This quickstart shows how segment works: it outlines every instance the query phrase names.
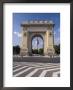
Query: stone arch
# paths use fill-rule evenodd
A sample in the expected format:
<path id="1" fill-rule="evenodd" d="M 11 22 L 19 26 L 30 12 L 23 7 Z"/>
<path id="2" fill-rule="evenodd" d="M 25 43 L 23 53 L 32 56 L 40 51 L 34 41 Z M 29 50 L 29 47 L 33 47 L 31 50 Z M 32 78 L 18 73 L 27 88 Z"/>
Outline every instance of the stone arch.
<path id="1" fill-rule="evenodd" d="M 53 43 L 54 45 L 53 40 L 53 34 L 54 23 L 50 22 L 46 22 L 45 24 L 44 20 L 41 24 L 40 22 L 35 23 L 31 23 L 27 22 L 28 23 L 23 23 L 21 24 L 22 30 L 22 35 L 24 34 L 24 36 L 22 36 L 22 38 L 21 45 L 21 49 L 20 54 L 26 56 L 24 55 L 29 55 L 30 52 L 31 54 L 31 43 L 32 37 L 37 36 L 34 34 L 38 33 L 37 34 L 42 36 L 44 41 L 44 55 L 47 55 L 54 54 L 54 50 Z M 25 32 L 28 34 L 25 34 L 23 33 Z M 51 31 L 52 33 L 50 33 Z"/>

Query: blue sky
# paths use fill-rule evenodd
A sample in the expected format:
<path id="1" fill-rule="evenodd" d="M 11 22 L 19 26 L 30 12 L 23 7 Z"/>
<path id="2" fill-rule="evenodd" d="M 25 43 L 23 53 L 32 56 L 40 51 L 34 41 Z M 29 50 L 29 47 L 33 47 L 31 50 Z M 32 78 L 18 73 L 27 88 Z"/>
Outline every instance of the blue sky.
<path id="1" fill-rule="evenodd" d="M 20 45 L 21 36 L 20 31 L 21 33 L 21 27 L 20 26 L 23 21 L 30 20 L 49 20 L 47 21 L 51 20 L 55 23 L 54 32 L 54 44 L 58 45 L 60 42 L 60 13 L 13 13 L 13 45 L 15 46 L 16 45 Z"/>

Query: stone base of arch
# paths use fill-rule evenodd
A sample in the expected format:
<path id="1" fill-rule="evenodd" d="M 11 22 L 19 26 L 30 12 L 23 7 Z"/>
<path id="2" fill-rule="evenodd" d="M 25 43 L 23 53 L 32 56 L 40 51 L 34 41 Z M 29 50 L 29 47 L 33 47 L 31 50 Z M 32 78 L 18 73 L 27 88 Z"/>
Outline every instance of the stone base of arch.
<path id="1" fill-rule="evenodd" d="M 47 49 L 47 51 L 43 54 L 46 56 L 54 55 L 55 54 L 55 50 L 53 48 L 51 49 Z"/>
<path id="2" fill-rule="evenodd" d="M 32 52 L 29 52 L 28 49 L 21 49 L 20 54 L 22 56 L 32 56 L 33 55 Z M 54 55 L 55 53 L 54 49 L 48 49 L 47 52 L 44 52 L 43 55 L 46 56 Z"/>
<path id="3" fill-rule="evenodd" d="M 28 56 L 29 54 L 28 53 L 28 49 L 21 49 L 20 54 L 22 56 Z"/>

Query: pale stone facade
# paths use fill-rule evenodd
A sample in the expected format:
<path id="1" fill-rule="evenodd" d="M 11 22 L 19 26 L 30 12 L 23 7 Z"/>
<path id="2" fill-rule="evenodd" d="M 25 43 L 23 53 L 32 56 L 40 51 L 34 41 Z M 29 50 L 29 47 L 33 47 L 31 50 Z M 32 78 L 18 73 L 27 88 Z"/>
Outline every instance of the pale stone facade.
<path id="1" fill-rule="evenodd" d="M 54 42 L 54 32 L 53 34 L 54 30 L 53 32 L 54 24 L 52 21 L 26 21 L 21 24 L 21 27 L 22 31 L 21 29 L 22 34 L 21 45 L 20 55 L 29 55 L 30 52 L 31 54 L 32 49 L 31 51 L 32 47 L 31 49 L 31 43 L 32 37 L 36 35 L 36 34 L 41 36 L 43 38 L 44 42 L 44 55 L 47 55 L 54 54 L 54 46 L 53 48 Z"/>

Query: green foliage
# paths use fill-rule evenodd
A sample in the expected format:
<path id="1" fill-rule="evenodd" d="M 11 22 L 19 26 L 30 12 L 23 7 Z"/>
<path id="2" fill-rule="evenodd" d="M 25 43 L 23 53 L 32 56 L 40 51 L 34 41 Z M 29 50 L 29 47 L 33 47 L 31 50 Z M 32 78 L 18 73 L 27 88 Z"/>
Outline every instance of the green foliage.
<path id="1" fill-rule="evenodd" d="M 34 54 L 38 54 L 42 55 L 43 53 L 43 48 L 39 48 L 41 49 L 32 49 L 32 53 Z"/>
<path id="2" fill-rule="evenodd" d="M 38 52 L 41 56 L 43 53 L 43 48 L 40 48 L 38 51 Z"/>
<path id="3" fill-rule="evenodd" d="M 13 54 L 19 54 L 20 52 L 20 47 L 18 46 L 13 46 Z"/>
<path id="4" fill-rule="evenodd" d="M 56 54 L 60 54 L 60 44 L 58 45 L 54 45 L 55 52 Z"/>
<path id="5" fill-rule="evenodd" d="M 38 49 L 32 49 L 32 53 L 34 54 L 38 54 Z"/>

